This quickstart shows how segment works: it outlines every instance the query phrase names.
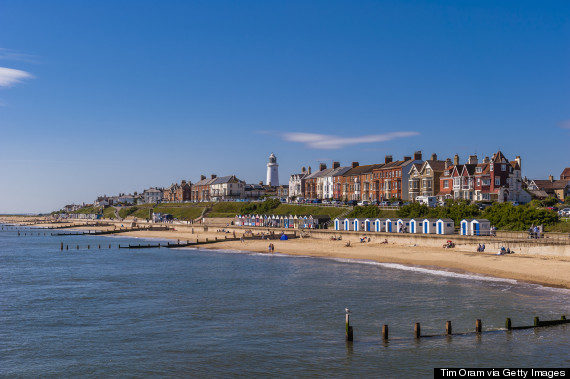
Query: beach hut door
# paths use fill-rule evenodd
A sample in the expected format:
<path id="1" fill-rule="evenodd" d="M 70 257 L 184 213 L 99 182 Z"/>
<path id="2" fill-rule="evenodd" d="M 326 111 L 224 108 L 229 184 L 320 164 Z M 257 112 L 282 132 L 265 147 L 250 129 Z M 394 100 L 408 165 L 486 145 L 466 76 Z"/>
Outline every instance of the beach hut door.
<path id="1" fill-rule="evenodd" d="M 474 234 L 478 236 L 480 235 L 479 228 L 479 223 L 474 223 Z"/>
<path id="2" fill-rule="evenodd" d="M 438 226 L 437 224 L 439 234 L 443 234 L 443 223 L 441 222 L 439 224 L 438 222 Z"/>

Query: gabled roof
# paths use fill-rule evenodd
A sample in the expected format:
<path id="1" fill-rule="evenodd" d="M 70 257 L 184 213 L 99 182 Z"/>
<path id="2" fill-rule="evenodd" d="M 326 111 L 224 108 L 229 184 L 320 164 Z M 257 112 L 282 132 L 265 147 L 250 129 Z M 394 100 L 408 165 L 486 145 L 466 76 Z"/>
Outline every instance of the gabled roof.
<path id="1" fill-rule="evenodd" d="M 498 152 L 494 154 L 491 160 L 494 163 L 509 163 L 509 162 L 505 157 L 501 151 L 499 150 Z"/>
<path id="2" fill-rule="evenodd" d="M 194 186 L 203 186 L 211 184 L 215 179 L 208 178 L 204 178 L 206 179 L 202 179 L 194 184 L 196 185 Z"/>
<path id="3" fill-rule="evenodd" d="M 565 168 L 561 174 L 561 177 L 570 177 L 570 167 L 566 168 Z"/>
<path id="4" fill-rule="evenodd" d="M 425 168 L 426 165 L 429 165 L 432 170 L 436 172 L 441 172 L 445 171 L 445 161 L 437 160 L 426 160 L 423 165 L 422 169 Z"/>
<path id="5" fill-rule="evenodd" d="M 352 176 L 364 174 L 368 173 L 372 173 L 373 170 L 382 168 L 386 164 L 370 164 L 372 165 L 368 165 L 358 166 L 354 168 L 351 167 L 350 169 L 343 174 L 343 176 Z"/>
<path id="6" fill-rule="evenodd" d="M 463 173 L 467 173 L 468 176 L 473 176 L 475 173 L 475 169 L 477 165 L 478 164 L 464 164 L 463 167 L 463 171 L 462 169 L 461 174 L 463 177 Z"/>
<path id="7" fill-rule="evenodd" d="M 346 166 L 344 167 L 338 167 L 332 175 L 333 177 L 335 176 L 339 176 L 343 175 L 353 167 L 349 166 Z"/>
<path id="8" fill-rule="evenodd" d="M 230 183 L 236 183 L 240 181 L 234 176 L 232 175 L 230 176 L 226 176 L 213 179 L 212 183 L 209 184 L 211 185 L 221 184 Z"/>
<path id="9" fill-rule="evenodd" d="M 532 182 L 541 190 L 548 190 L 563 189 L 570 185 L 570 181 L 568 180 L 556 180 L 552 181 L 548 180 L 533 180 Z"/>

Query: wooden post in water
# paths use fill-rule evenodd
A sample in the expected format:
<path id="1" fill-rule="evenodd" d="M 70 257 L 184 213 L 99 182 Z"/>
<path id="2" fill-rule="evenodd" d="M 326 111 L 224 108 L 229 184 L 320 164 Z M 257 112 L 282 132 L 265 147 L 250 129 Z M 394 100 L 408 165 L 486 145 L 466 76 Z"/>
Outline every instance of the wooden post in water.
<path id="1" fill-rule="evenodd" d="M 389 336 L 389 332 L 388 325 L 384 324 L 382 328 L 382 336 L 383 340 L 387 341 Z"/>
<path id="2" fill-rule="evenodd" d="M 76 249 L 78 250 L 79 249 L 79 245 L 78 244 Z"/>
<path id="3" fill-rule="evenodd" d="M 562 315 L 561 318 L 561 320 L 566 320 L 566 316 L 564 315 Z"/>
<path id="4" fill-rule="evenodd" d="M 63 242 L 61 242 L 61 251 L 63 251 Z"/>
<path id="5" fill-rule="evenodd" d="M 482 331 L 482 323 L 480 319 L 476 319 L 475 332 L 477 333 L 481 333 Z"/>
<path id="6" fill-rule="evenodd" d="M 507 330 L 511 330 L 512 329 L 512 325 L 511 320 L 510 318 L 506 318 L 505 327 Z"/>
<path id="7" fill-rule="evenodd" d="M 539 317 L 534 317 L 534 326 L 537 327 L 539 326 L 540 322 Z"/>
<path id="8" fill-rule="evenodd" d="M 70 249 L 69 248 L 68 244 L 67 246 L 66 244 L 66 250 Z"/>
<path id="9" fill-rule="evenodd" d="M 101 245 L 99 243 L 98 248 L 101 249 Z"/>
<path id="10" fill-rule="evenodd" d="M 446 327 L 445 325 L 446 335 L 451 335 L 452 333 L 452 328 L 451 321 L 446 321 Z"/>
<path id="11" fill-rule="evenodd" d="M 414 338 L 419 339 L 421 335 L 421 332 L 420 323 L 415 323 L 414 328 Z"/>
<path id="12" fill-rule="evenodd" d="M 349 313 L 346 313 L 346 333 L 345 338 L 346 336 L 346 341 L 353 341 L 353 329 L 351 325 L 350 327 L 350 323 L 349 319 L 350 317 Z"/>
<path id="13" fill-rule="evenodd" d="M 215 240 L 217 243 L 218 238 L 216 235 Z"/>
<path id="14" fill-rule="evenodd" d="M 109 244 L 109 250 L 111 248 L 111 244 Z"/>
<path id="15" fill-rule="evenodd" d="M 90 249 L 90 245 L 88 245 L 88 249 Z"/>

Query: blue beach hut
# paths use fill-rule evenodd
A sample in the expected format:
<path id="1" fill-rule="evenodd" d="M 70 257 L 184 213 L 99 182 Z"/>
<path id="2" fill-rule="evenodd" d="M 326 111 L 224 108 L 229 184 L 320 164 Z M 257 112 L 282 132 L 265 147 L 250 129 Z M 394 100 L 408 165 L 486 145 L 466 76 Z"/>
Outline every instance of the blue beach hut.
<path id="1" fill-rule="evenodd" d="M 471 222 L 471 229 L 472 235 L 479 236 L 483 235 L 486 236 L 490 235 L 490 221 L 486 219 L 473 219 Z"/>
<path id="2" fill-rule="evenodd" d="M 422 225 L 423 234 L 436 234 L 436 224 L 437 220 L 435 219 L 424 219 Z"/>
<path id="3" fill-rule="evenodd" d="M 339 231 L 340 229 L 340 221 L 337 217 L 334 221 L 334 229 L 335 231 Z"/>
<path id="4" fill-rule="evenodd" d="M 364 231 L 366 231 L 370 232 L 371 230 L 371 221 L 368 219 L 367 218 L 364 222 Z"/>
<path id="5" fill-rule="evenodd" d="M 393 232 L 393 225 L 392 220 L 388 218 L 385 222 L 385 231 L 390 233 Z"/>
<path id="6" fill-rule="evenodd" d="M 421 226 L 422 222 L 421 220 L 411 219 L 409 225 L 410 223 L 410 227 L 409 229 L 410 233 L 421 233 Z"/>
<path id="7" fill-rule="evenodd" d="M 436 223 L 436 227 L 437 233 L 435 234 L 445 235 L 449 235 L 454 233 L 454 221 L 451 219 L 438 219 Z"/>
<path id="8" fill-rule="evenodd" d="M 353 225 L 353 230 L 355 231 L 359 231 L 360 229 L 360 220 L 357 218 L 356 218 L 352 221 Z"/>
<path id="9" fill-rule="evenodd" d="M 472 231 L 471 228 L 472 224 L 470 223 L 474 220 L 470 219 L 463 219 L 460 223 L 460 235 L 466 236 L 468 235 L 472 235 Z"/>

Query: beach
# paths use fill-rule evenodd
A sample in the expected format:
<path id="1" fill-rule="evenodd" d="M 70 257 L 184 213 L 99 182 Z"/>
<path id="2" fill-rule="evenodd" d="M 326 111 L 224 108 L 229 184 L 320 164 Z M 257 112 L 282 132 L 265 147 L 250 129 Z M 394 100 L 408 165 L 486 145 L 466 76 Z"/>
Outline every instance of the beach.
<path id="1" fill-rule="evenodd" d="M 511 279 L 554 287 L 570 288 L 570 258 L 536 255 L 496 255 L 496 251 L 478 252 L 465 250 L 460 247 L 445 249 L 441 247 L 419 246 L 409 246 L 392 243 L 385 244 L 378 242 L 359 243 L 358 238 L 352 238 L 350 247 L 345 246 L 348 239 L 338 241 L 310 238 L 284 240 L 264 240 L 226 241 L 200 246 L 201 249 L 224 249 L 267 253 L 269 243 L 274 244 L 276 253 L 327 258 L 339 258 L 359 260 L 368 260 L 386 263 L 431 267 Z M 190 240 L 220 237 L 219 233 L 205 233 L 191 234 L 173 231 L 162 232 L 141 231 L 124 233 L 133 237 Z"/>
<path id="2" fill-rule="evenodd" d="M 171 225 L 174 230 L 153 231 L 149 230 L 126 232 L 118 235 L 127 237 L 161 239 L 185 242 L 194 242 L 198 239 L 202 241 L 219 239 L 219 242 L 200 245 L 200 249 L 232 250 L 268 253 L 268 244 L 273 243 L 275 253 L 292 255 L 372 261 L 441 269 L 463 273 L 469 273 L 515 280 L 547 286 L 570 289 L 570 257 L 540 254 L 521 254 L 497 255 L 497 251 L 488 246 L 485 252 L 476 252 L 476 248 L 472 244 L 464 245 L 458 244 L 455 248 L 445 249 L 437 240 L 415 239 L 413 244 L 407 240 L 384 234 L 374 236 L 370 242 L 360 243 L 360 236 L 343 234 L 343 240 L 330 240 L 330 234 L 313 233 L 309 238 L 296 238 L 283 241 L 278 239 L 268 240 L 252 239 L 225 241 L 225 237 L 233 237 L 234 230 L 239 239 L 246 229 L 210 225 L 205 232 L 203 226 Z M 116 228 L 130 226 L 130 222 L 115 223 Z M 267 228 L 259 229 L 252 228 L 254 233 L 267 232 Z M 96 228 L 103 230 L 113 229 L 115 226 Z M 57 226 L 58 224 L 46 224 L 41 227 Z M 349 240 L 351 246 L 345 246 Z M 386 238 L 389 243 L 382 243 Z M 84 229 L 94 229 L 92 226 Z"/>

